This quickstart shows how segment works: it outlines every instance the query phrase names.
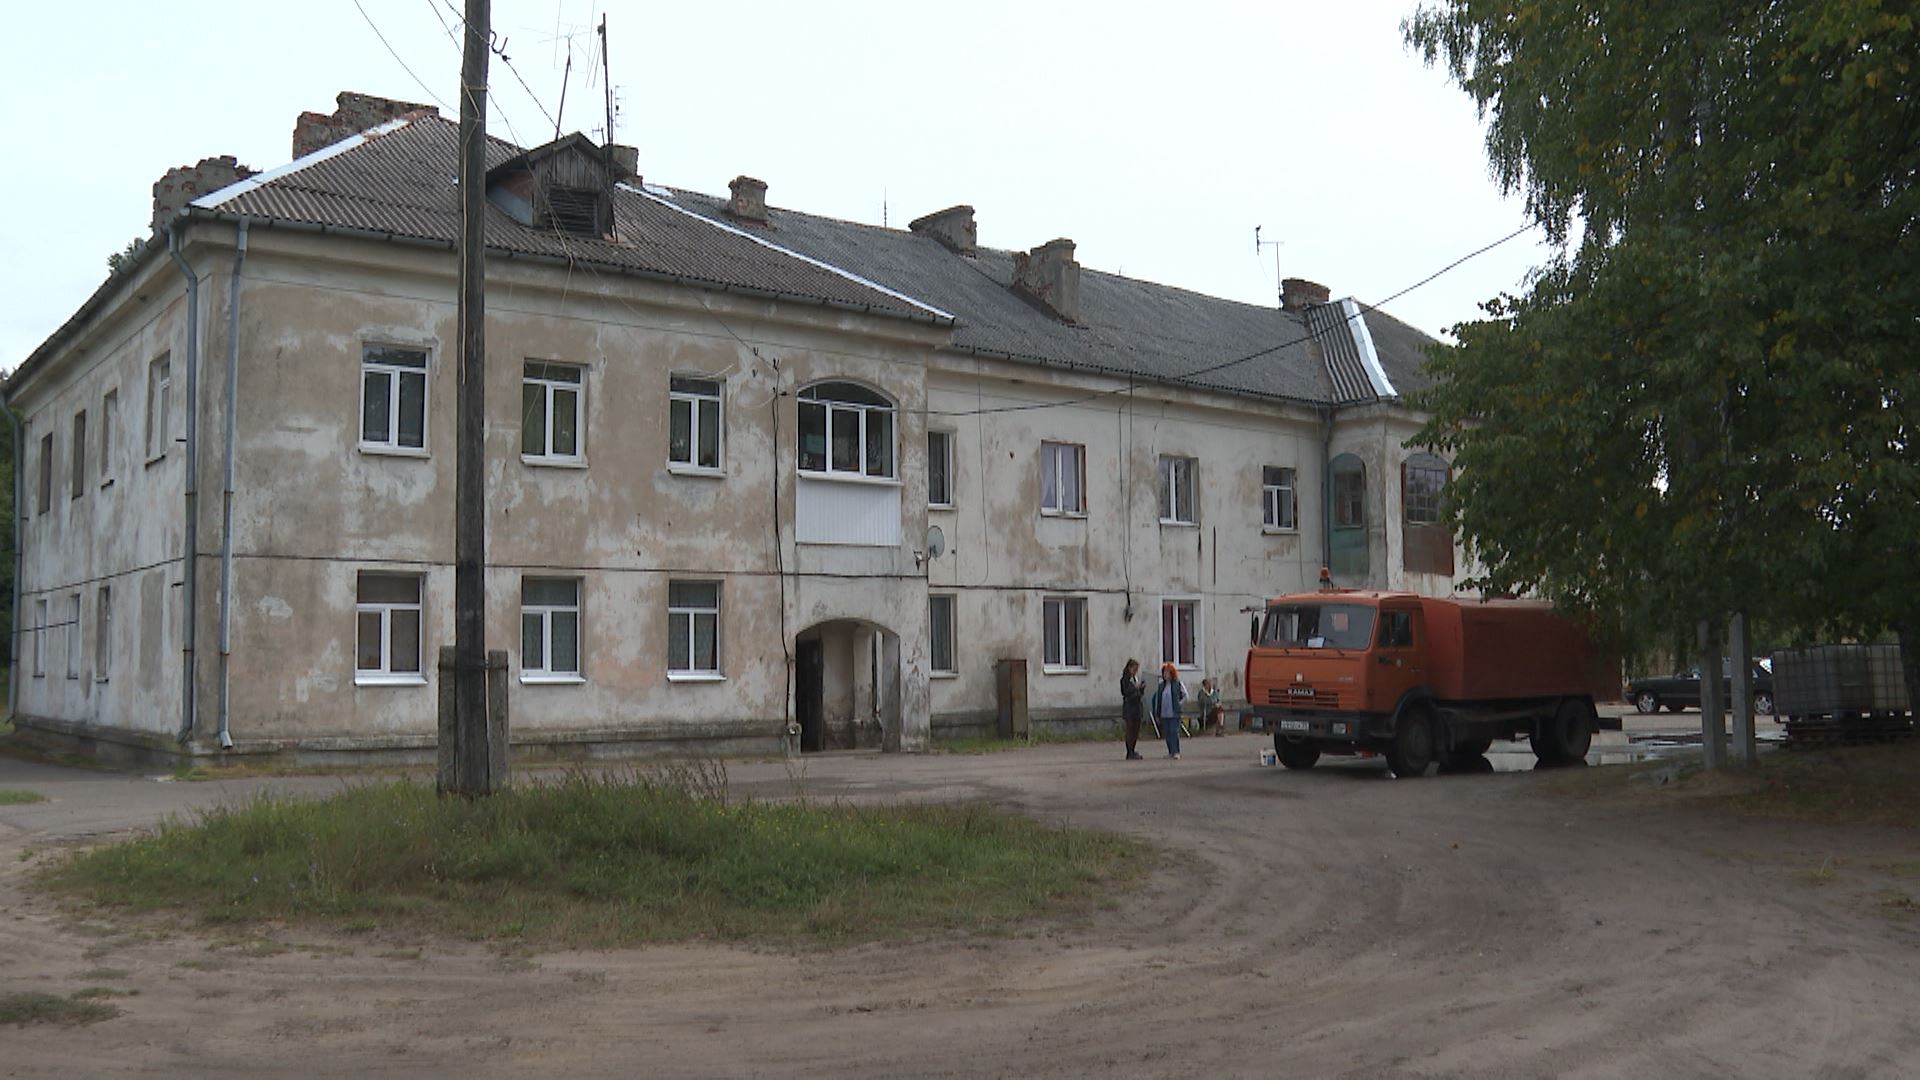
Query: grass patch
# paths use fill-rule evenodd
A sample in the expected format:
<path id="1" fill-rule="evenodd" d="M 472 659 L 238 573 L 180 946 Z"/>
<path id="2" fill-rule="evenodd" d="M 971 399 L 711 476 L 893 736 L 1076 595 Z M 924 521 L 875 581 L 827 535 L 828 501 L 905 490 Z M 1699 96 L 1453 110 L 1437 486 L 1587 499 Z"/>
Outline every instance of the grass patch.
<path id="1" fill-rule="evenodd" d="M 80 1025 L 94 1023 L 121 1015 L 117 1007 L 92 1000 L 90 991 L 83 991 L 70 997 L 34 992 L 0 994 L 0 1024 L 20 1026 L 38 1024 Z"/>
<path id="2" fill-rule="evenodd" d="M 1920 773 L 1920 740 L 1902 743 L 1815 750 L 1781 751 L 1763 754 L 1753 769 L 1706 771 L 1669 760 L 1556 772 L 1542 781 L 1548 789 L 1576 796 L 1622 795 L 1646 802 L 1670 801 L 1712 806 L 1752 816 L 1825 823 L 1920 828 L 1920 785 L 1913 782 Z"/>
<path id="3" fill-rule="evenodd" d="M 982 754 L 1024 749 L 1039 745 L 1120 741 L 1121 735 L 1118 726 L 1113 728 L 1066 732 L 1043 732 L 1027 738 L 1009 737 L 979 737 L 944 739 L 936 742 L 934 748 L 942 752 L 961 754 Z"/>
<path id="4" fill-rule="evenodd" d="M 16 789 L 0 789 L 0 806 L 32 804 L 46 801 L 46 796 L 36 792 Z"/>
<path id="5" fill-rule="evenodd" d="M 881 939 L 944 931 L 997 932 L 1037 917 L 1081 914 L 1146 871 L 1149 849 L 1130 838 L 1045 825 L 978 805 L 857 807 L 729 800 L 718 767 L 610 777 L 576 773 L 520 785 L 486 800 L 442 799 L 427 785 L 404 781 L 361 786 L 320 801 L 262 795 L 251 802 L 163 825 L 153 836 L 84 852 L 40 872 L 52 889 L 121 909 L 190 912 L 223 923 L 316 922 L 340 931 L 436 933 L 528 946 L 589 947 L 693 939 L 823 942 Z"/>

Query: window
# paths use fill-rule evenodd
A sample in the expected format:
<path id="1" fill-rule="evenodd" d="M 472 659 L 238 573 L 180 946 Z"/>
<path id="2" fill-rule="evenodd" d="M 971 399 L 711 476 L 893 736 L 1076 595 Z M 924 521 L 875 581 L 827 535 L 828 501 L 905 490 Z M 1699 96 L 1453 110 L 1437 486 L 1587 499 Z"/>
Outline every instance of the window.
<path id="1" fill-rule="evenodd" d="M 583 369 L 577 366 L 528 360 L 524 366 L 522 448 L 523 458 L 548 463 L 569 463 L 582 461 L 580 448 Z"/>
<path id="2" fill-rule="evenodd" d="M 1442 459 L 1429 455 L 1418 455 L 1409 459 L 1404 468 L 1404 507 L 1407 525 L 1438 525 L 1441 521 L 1441 492 L 1448 479 L 1448 467 Z"/>
<path id="3" fill-rule="evenodd" d="M 87 413 L 83 410 L 75 415 L 73 425 L 71 456 L 70 494 L 72 498 L 80 498 L 84 492 L 84 487 L 87 427 Z"/>
<path id="4" fill-rule="evenodd" d="M 1380 627 L 1377 644 L 1382 647 L 1393 648 L 1411 647 L 1413 643 L 1412 617 L 1409 611 L 1383 610 L 1380 614 Z"/>
<path id="5" fill-rule="evenodd" d="M 1041 448 L 1041 475 L 1042 513 L 1083 514 L 1086 508 L 1084 493 L 1084 447 L 1076 444 L 1043 442 Z"/>
<path id="6" fill-rule="evenodd" d="M 1163 601 L 1161 627 L 1161 663 L 1172 663 L 1181 668 L 1197 668 L 1197 601 L 1189 599 Z"/>
<path id="7" fill-rule="evenodd" d="M 39 465 L 37 508 L 38 514 L 45 514 L 50 511 L 53 480 L 54 435 L 50 432 L 42 438 Z"/>
<path id="8" fill-rule="evenodd" d="M 169 356 L 164 354 L 149 363 L 147 382 L 146 421 L 145 445 L 147 458 L 150 462 L 164 456 L 171 444 L 169 399 L 171 374 Z"/>
<path id="9" fill-rule="evenodd" d="M 112 656 L 112 640 L 113 620 L 111 587 L 102 585 L 97 592 L 96 615 L 95 677 L 97 681 L 106 681 L 110 673 Z"/>
<path id="10" fill-rule="evenodd" d="M 1333 478 L 1334 526 L 1341 528 L 1358 528 L 1366 525 L 1365 504 L 1365 467 L 1356 459 L 1346 455 L 1346 466 L 1335 468 Z"/>
<path id="11" fill-rule="evenodd" d="M 930 667 L 933 674 L 957 674 L 954 652 L 954 598 L 950 595 L 930 595 L 929 600 L 930 628 Z"/>
<path id="12" fill-rule="evenodd" d="M 951 508 L 953 504 L 953 437 L 950 432 L 938 431 L 928 431 L 927 436 L 928 499 L 929 507 Z"/>
<path id="13" fill-rule="evenodd" d="M 675 375 L 670 380 L 670 464 L 692 469 L 718 471 L 721 465 L 722 445 L 722 385 L 719 381 Z"/>
<path id="14" fill-rule="evenodd" d="M 361 424 L 361 447 L 390 451 L 424 451 L 426 446 L 427 353 L 420 349 L 368 344 L 363 346 Z"/>
<path id="15" fill-rule="evenodd" d="M 424 682 L 421 665 L 422 619 L 422 580 L 419 576 L 369 572 L 360 572 L 357 583 L 356 630 L 356 681 L 366 683 L 391 682 Z"/>
<path id="16" fill-rule="evenodd" d="M 67 656 L 67 679 L 79 679 L 81 671 L 82 635 L 82 594 L 77 592 L 70 595 L 70 617 L 66 624 Z"/>
<path id="17" fill-rule="evenodd" d="M 669 583 L 669 675 L 684 677 L 718 677 L 720 673 L 718 654 L 718 636 L 720 585 L 716 582 L 695 582 L 675 581 Z"/>
<path id="18" fill-rule="evenodd" d="M 48 623 L 48 599 L 36 599 L 34 609 L 32 674 L 37 677 L 45 676 L 46 630 Z"/>
<path id="19" fill-rule="evenodd" d="M 522 620 L 521 673 L 524 681 L 548 680 L 571 681 L 580 678 L 580 582 L 576 579 L 524 578 L 522 588 Z"/>
<path id="20" fill-rule="evenodd" d="M 834 477 L 895 478 L 893 404 L 874 391 L 849 383 L 823 383 L 802 391 L 799 396 L 799 470 Z"/>
<path id="21" fill-rule="evenodd" d="M 1078 598 L 1046 598 L 1043 603 L 1044 631 L 1043 670 L 1083 671 L 1087 668 L 1084 646 L 1085 600 Z"/>
<path id="22" fill-rule="evenodd" d="M 99 431 L 99 464 L 101 475 L 100 485 L 104 487 L 113 483 L 112 441 L 117 423 L 118 396 L 117 389 L 107 391 L 103 397 L 100 414 Z"/>
<path id="23" fill-rule="evenodd" d="M 1283 531 L 1296 529 L 1295 469 L 1267 466 L 1262 471 L 1263 527 Z"/>
<path id="24" fill-rule="evenodd" d="M 1169 524 L 1195 524 L 1197 520 L 1197 503 L 1195 490 L 1196 462 L 1193 458 L 1162 455 L 1159 460 L 1161 500 L 1160 504 L 1161 522 Z"/>

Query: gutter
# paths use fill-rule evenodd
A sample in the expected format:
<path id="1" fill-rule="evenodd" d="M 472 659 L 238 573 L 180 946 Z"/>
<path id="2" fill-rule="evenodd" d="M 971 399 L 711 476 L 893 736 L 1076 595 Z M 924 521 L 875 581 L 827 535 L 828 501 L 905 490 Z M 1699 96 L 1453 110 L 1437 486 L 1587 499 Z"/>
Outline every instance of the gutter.
<path id="1" fill-rule="evenodd" d="M 176 740 L 183 745 L 192 737 L 195 717 L 195 659 L 197 518 L 198 313 L 199 279 L 181 252 L 178 228 L 181 218 L 177 217 L 166 226 L 169 253 L 186 280 L 186 365 L 185 476 L 184 492 L 185 514 L 183 553 L 183 633 L 181 718 Z"/>
<path id="2" fill-rule="evenodd" d="M 13 532 L 14 544 L 11 606 L 10 661 L 8 689 L 8 715 L 17 715 L 17 693 L 20 674 L 20 618 L 22 602 L 22 583 L 24 530 L 21 526 L 24 461 L 24 428 L 11 410 L 10 392 L 0 397 L 0 411 L 4 411 L 12 431 L 13 465 L 13 500 L 10 526 Z"/>
<path id="3" fill-rule="evenodd" d="M 236 412 L 241 283 L 246 254 L 249 219 L 243 213 L 237 223 L 235 258 L 230 283 L 228 346 L 224 409 L 224 479 L 222 497 L 222 532 L 219 601 L 219 669 L 218 740 L 221 749 L 232 749 L 233 743 L 229 729 L 230 707 L 231 597 L 233 569 L 233 500 L 235 485 Z"/>

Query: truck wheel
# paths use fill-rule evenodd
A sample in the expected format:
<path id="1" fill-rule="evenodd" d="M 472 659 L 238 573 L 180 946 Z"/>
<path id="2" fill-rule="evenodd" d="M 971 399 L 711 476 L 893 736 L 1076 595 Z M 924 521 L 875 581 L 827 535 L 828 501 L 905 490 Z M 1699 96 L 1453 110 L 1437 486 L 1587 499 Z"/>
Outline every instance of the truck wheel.
<path id="1" fill-rule="evenodd" d="M 1288 769 L 1302 770 L 1311 768 L 1317 761 L 1320 756 L 1320 749 L 1312 743 L 1304 740 L 1291 740 L 1276 734 L 1275 739 L 1276 754 L 1280 763 Z"/>
<path id="2" fill-rule="evenodd" d="M 1636 710 L 1643 715 L 1656 713 L 1660 706 L 1657 696 L 1652 691 L 1643 691 L 1635 696 L 1634 702 Z"/>
<path id="3" fill-rule="evenodd" d="M 1396 777 L 1412 778 L 1422 776 L 1433 762 L 1435 744 L 1433 723 L 1430 716 L 1423 710 L 1411 710 L 1402 716 L 1392 743 L 1386 748 L 1385 756 Z"/>
<path id="4" fill-rule="evenodd" d="M 1579 700 L 1569 699 L 1561 703 L 1552 718 L 1538 721 L 1530 739 L 1530 745 L 1539 760 L 1551 763 L 1565 763 L 1584 759 L 1591 747 L 1592 731 L 1586 707 Z"/>

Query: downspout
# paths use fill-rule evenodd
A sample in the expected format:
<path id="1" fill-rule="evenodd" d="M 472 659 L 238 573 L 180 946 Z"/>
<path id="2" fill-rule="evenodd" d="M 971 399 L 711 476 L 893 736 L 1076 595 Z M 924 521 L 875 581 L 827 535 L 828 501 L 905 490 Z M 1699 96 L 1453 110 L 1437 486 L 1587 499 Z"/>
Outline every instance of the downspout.
<path id="1" fill-rule="evenodd" d="M 1333 487 L 1330 467 L 1334 409 L 1332 405 L 1322 407 L 1323 433 L 1320 460 L 1322 484 L 1321 525 L 1323 552 L 1322 569 L 1330 571 L 1331 561 L 1331 544 L 1333 509 Z"/>
<path id="2" fill-rule="evenodd" d="M 195 664 L 197 509 L 198 324 L 198 277 L 182 254 L 177 217 L 167 225 L 168 252 L 186 279 L 186 344 L 185 475 L 184 492 L 185 516 L 183 550 L 183 631 L 181 723 L 176 740 L 185 745 L 192 737 L 195 717 Z"/>
<path id="3" fill-rule="evenodd" d="M 10 527 L 13 531 L 13 572 L 11 606 L 10 662 L 8 690 L 8 715 L 13 716 L 17 711 L 17 694 L 20 652 L 20 616 L 21 610 L 24 530 L 21 526 L 21 512 L 23 488 L 24 430 L 12 410 L 9 392 L 0 405 L 12 430 L 13 466 L 13 500 Z"/>
<path id="4" fill-rule="evenodd" d="M 220 573 L 218 742 L 221 749 L 232 749 L 233 743 L 229 729 L 229 663 L 231 640 L 231 598 L 233 559 L 233 500 L 235 485 L 236 412 L 240 298 L 242 275 L 247 248 L 248 218 L 242 214 L 237 225 L 235 259 L 231 279 L 225 395 L 224 476 L 222 499 L 222 537 Z"/>

